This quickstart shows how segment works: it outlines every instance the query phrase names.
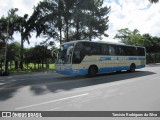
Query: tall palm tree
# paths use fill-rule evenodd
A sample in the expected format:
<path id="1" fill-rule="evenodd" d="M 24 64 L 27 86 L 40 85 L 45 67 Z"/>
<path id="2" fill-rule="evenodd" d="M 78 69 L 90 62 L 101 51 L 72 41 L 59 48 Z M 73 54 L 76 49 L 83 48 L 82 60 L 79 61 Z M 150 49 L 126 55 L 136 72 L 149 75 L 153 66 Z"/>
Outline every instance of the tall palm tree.
<path id="1" fill-rule="evenodd" d="M 23 59 L 24 53 L 24 42 L 27 41 L 29 45 L 29 39 L 31 30 L 30 29 L 28 26 L 28 20 L 27 22 L 28 16 L 28 14 L 26 14 L 22 17 L 19 18 L 22 20 L 19 21 L 20 27 L 19 32 L 21 35 L 21 42 L 20 57 L 20 68 L 23 69 L 23 65 L 24 57 Z"/>

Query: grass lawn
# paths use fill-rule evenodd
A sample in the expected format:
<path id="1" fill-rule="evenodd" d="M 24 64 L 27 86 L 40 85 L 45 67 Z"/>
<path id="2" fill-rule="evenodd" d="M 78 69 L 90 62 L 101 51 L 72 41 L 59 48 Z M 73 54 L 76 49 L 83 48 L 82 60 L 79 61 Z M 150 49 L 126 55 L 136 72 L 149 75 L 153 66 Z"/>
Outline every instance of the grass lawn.
<path id="1" fill-rule="evenodd" d="M 34 65 L 35 64 L 31 63 L 28 65 L 28 70 L 26 65 L 24 65 L 24 70 L 18 69 L 16 70 L 14 69 L 14 65 L 8 67 L 10 68 L 8 68 L 9 74 L 24 74 L 34 72 L 38 72 L 49 71 L 47 72 L 51 71 L 54 71 L 55 67 L 55 64 L 49 64 L 49 69 L 46 69 L 46 64 L 44 64 L 44 69 L 42 69 L 42 68 L 39 64 L 39 68 L 38 69 L 38 64 L 36 64 L 36 69 L 34 69 Z"/>

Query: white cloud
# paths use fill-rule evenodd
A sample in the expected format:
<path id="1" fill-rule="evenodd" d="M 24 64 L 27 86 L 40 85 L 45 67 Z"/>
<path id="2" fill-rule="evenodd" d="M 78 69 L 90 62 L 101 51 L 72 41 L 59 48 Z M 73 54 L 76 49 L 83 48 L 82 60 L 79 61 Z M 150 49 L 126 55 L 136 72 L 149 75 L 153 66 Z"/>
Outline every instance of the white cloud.
<path id="1" fill-rule="evenodd" d="M 160 21 L 159 23 L 160 17 L 160 2 L 156 4 L 150 4 L 148 0 L 119 0 L 118 4 L 116 1 L 117 0 L 113 0 L 108 2 L 106 0 L 105 5 L 111 6 L 111 12 L 109 16 L 109 29 L 107 33 L 110 35 L 109 39 L 112 39 L 115 35 L 119 29 L 124 28 L 128 28 L 132 30 L 136 28 L 137 29 L 142 33 L 140 34 L 148 33 L 152 35 L 153 36 L 159 36 L 160 38 Z M 113 41 L 115 41 L 114 39 Z"/>
<path id="2" fill-rule="evenodd" d="M 8 11 L 12 8 L 18 8 L 18 10 L 17 14 L 21 15 L 22 17 L 24 14 L 28 14 L 31 15 L 33 11 L 33 7 L 37 5 L 39 1 L 42 1 L 40 0 L 0 0 L 0 9 L 1 7 L 0 12 L 0 16 L 4 15 L 6 16 Z"/>

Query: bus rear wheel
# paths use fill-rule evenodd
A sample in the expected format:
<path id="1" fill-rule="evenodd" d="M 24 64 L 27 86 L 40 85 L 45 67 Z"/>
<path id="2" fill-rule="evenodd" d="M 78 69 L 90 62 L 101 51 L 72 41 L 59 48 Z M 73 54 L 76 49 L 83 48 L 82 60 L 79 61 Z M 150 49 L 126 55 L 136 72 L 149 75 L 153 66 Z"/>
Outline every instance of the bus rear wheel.
<path id="1" fill-rule="evenodd" d="M 135 64 L 131 64 L 129 72 L 130 71 L 131 72 L 135 72 L 136 66 Z"/>
<path id="2" fill-rule="evenodd" d="M 98 68 L 95 66 L 90 66 L 88 70 L 88 74 L 90 77 L 94 77 L 98 71 Z"/>

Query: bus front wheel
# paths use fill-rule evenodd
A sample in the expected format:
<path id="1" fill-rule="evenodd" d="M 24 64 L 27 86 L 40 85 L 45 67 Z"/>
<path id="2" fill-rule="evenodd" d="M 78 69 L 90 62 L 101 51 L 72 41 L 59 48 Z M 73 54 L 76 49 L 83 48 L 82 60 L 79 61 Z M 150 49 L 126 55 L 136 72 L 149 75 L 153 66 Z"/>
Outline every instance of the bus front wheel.
<path id="1" fill-rule="evenodd" d="M 98 71 L 98 68 L 95 66 L 90 66 L 88 70 L 88 75 L 91 77 L 95 76 Z"/>

